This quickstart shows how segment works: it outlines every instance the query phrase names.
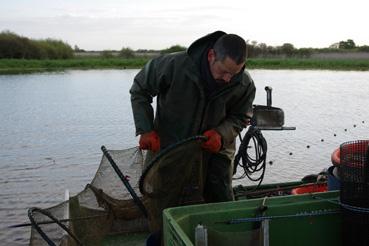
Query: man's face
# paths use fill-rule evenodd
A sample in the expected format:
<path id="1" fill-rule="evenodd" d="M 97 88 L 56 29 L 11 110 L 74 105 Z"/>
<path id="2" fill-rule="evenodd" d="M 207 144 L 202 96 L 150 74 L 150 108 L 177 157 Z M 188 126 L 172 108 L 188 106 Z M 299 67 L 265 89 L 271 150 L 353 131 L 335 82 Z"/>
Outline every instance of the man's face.
<path id="1" fill-rule="evenodd" d="M 210 49 L 208 55 L 208 59 L 210 71 L 213 77 L 217 82 L 224 83 L 229 83 L 234 75 L 238 74 L 242 69 L 245 63 L 238 64 L 230 58 L 228 56 L 222 61 L 216 59 L 216 55 L 213 49 Z"/>

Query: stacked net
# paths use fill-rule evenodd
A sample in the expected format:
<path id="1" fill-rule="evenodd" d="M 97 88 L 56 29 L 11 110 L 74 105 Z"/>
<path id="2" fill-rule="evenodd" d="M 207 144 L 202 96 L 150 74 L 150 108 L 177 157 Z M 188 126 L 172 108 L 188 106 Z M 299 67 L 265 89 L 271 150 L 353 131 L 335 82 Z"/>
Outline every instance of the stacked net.
<path id="1" fill-rule="evenodd" d="M 133 200 L 130 194 L 112 167 L 107 158 L 103 156 L 99 167 L 91 183 L 87 185 L 83 191 L 72 197 L 67 201 L 50 208 L 40 211 L 36 209 L 30 211 L 31 216 L 42 231 L 55 245 L 77 245 L 80 243 L 84 245 L 101 245 L 102 240 L 108 235 L 148 231 L 148 223 L 146 218 Z M 145 205 L 145 201 L 139 193 L 138 182 L 142 173 L 145 154 L 136 147 L 124 150 L 109 150 L 110 154 L 121 171 L 123 172 L 133 189 Z M 48 245 L 47 242 L 33 226 L 32 228 L 30 241 L 30 245 Z M 63 224 L 68 230 L 63 229 L 56 221 Z"/>

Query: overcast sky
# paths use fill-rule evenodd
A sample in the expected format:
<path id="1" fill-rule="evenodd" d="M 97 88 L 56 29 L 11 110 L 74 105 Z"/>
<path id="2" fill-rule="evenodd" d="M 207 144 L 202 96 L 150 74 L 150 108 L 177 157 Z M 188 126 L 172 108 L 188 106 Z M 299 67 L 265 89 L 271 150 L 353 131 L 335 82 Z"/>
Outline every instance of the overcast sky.
<path id="1" fill-rule="evenodd" d="M 369 11 L 367 0 L 260 0 L 195 0 L 184 0 L 180 1 L 172 0 L 93 0 L 2 0 L 0 7 L 0 31 L 9 30 L 26 37 L 38 39 L 51 38 L 60 39 L 68 43 L 72 46 L 77 45 L 82 49 L 91 50 L 118 49 L 129 47 L 133 49 L 163 49 L 175 44 L 179 44 L 188 47 L 193 40 L 218 29 L 230 33 L 235 33 L 247 40 L 274 46 L 286 43 L 292 43 L 296 48 L 307 47 L 325 47 L 342 40 L 353 39 L 357 45 L 369 45 Z"/>

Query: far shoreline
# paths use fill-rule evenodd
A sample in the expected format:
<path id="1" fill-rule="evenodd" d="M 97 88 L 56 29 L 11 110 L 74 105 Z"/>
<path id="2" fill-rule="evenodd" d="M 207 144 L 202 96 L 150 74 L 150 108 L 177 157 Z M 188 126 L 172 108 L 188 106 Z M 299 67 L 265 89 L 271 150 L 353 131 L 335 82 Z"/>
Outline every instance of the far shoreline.
<path id="1" fill-rule="evenodd" d="M 0 75 L 15 74 L 24 74 L 46 72 L 50 72 L 70 70 L 113 69 L 141 69 L 151 58 L 120 58 L 114 57 L 112 58 L 80 58 L 45 60 L 8 59 L 0 59 Z M 262 69 L 285 70 L 323 70 L 346 71 L 369 71 L 369 59 L 324 59 L 302 58 L 254 58 L 246 60 L 246 69 Z"/>

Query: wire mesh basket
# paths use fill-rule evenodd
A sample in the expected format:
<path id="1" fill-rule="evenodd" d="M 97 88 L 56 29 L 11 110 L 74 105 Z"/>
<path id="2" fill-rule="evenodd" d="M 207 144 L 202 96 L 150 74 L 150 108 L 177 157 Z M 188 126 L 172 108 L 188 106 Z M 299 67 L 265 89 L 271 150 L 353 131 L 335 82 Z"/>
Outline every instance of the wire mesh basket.
<path id="1" fill-rule="evenodd" d="M 369 245 L 369 163 L 369 140 L 359 140 L 343 143 L 340 147 L 340 169 L 339 167 L 341 182 L 340 198 L 343 210 L 343 239 L 344 245 Z"/>

